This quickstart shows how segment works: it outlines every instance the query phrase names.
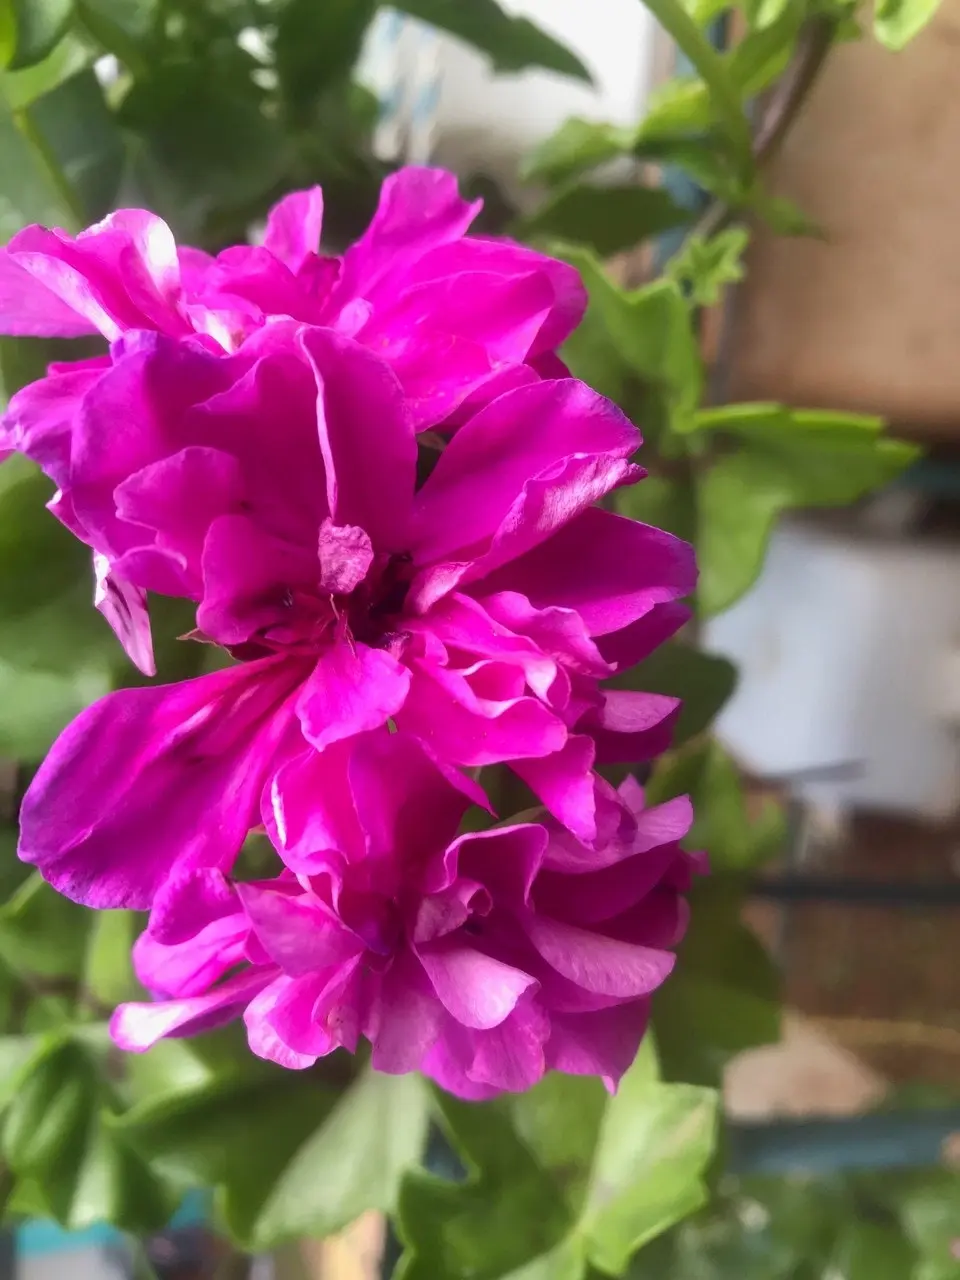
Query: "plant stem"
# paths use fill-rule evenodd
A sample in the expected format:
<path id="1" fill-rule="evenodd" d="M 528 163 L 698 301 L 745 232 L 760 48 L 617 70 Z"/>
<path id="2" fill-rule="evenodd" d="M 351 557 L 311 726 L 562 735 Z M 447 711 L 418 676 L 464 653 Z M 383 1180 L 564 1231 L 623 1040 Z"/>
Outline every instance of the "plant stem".
<path id="1" fill-rule="evenodd" d="M 818 78 L 831 48 L 837 25 L 834 19 L 819 14 L 807 22 L 799 35 L 793 59 L 768 101 L 763 111 L 752 141 L 752 153 L 755 166 L 759 169 L 777 153 Z M 706 238 L 722 230 L 735 215 L 736 206 L 718 198 L 709 205 L 694 228 L 694 234 Z"/>

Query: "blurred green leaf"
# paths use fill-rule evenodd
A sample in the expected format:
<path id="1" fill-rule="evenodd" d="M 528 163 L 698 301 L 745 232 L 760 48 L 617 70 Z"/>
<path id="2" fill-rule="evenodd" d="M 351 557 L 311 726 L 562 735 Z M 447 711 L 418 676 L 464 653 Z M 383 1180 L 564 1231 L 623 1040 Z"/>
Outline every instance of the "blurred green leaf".
<path id="1" fill-rule="evenodd" d="M 639 690 L 682 698 L 683 706 L 674 734 L 674 743 L 677 747 L 706 729 L 732 694 L 737 680 L 737 669 L 727 659 L 706 653 L 679 640 L 663 645 L 637 666 L 608 682 L 610 687 Z"/>
<path id="2" fill-rule="evenodd" d="M 425 1137 L 426 1096 L 419 1078 L 365 1072 L 344 1089 L 335 1088 L 314 1073 L 294 1075 L 277 1068 L 263 1070 L 258 1078 L 217 1081 L 209 1086 L 142 1104 L 118 1121 L 121 1130 L 154 1167 L 182 1185 L 216 1186 L 224 1219 L 232 1234 L 247 1247 L 259 1250 L 302 1235 L 322 1236 L 341 1228 L 367 1209 L 387 1210 L 392 1206 L 401 1173 L 418 1158 Z"/>
<path id="3" fill-rule="evenodd" d="M 79 668 L 70 674 L 59 675 L 51 673 L 19 670 L 0 659 L 0 754 L 19 760 L 38 760 L 42 758 L 56 737 L 79 712 L 109 691 L 112 685 L 110 673 L 106 667 L 87 669 Z"/>
<path id="4" fill-rule="evenodd" d="M 689 542 L 694 542 L 697 535 L 695 493 L 691 482 L 684 479 L 653 475 L 649 476 L 617 494 L 616 509 L 629 517 L 665 530 Z"/>
<path id="5" fill-rule="evenodd" d="M 881 44 L 893 51 L 901 50 L 928 25 L 939 9 L 939 0 L 880 0 L 875 10 L 873 26 L 874 32 Z"/>
<path id="6" fill-rule="evenodd" d="M 38 873 L 33 873 L 0 910 L 0 956 L 15 972 L 33 974 L 45 978 L 78 978 L 82 972 L 92 914 L 53 890 Z"/>
<path id="7" fill-rule="evenodd" d="M 0 72 L 0 98 L 14 111 L 22 110 L 44 94 L 50 92 L 67 79 L 90 66 L 93 58 L 89 45 L 71 33 L 61 40 L 49 56 L 35 66 L 19 71 Z"/>
<path id="8" fill-rule="evenodd" d="M 945 1279 L 960 1276 L 960 1261 L 953 1253 L 954 1244 L 960 1237 L 960 1179 L 955 1172 L 939 1171 L 919 1184 L 908 1188 L 899 1205 L 900 1215 L 906 1232 L 926 1263 L 931 1276 L 941 1274 L 936 1268 L 940 1268 Z"/>
<path id="9" fill-rule="evenodd" d="M 750 28 L 761 30 L 772 25 L 780 19 L 791 3 L 791 0 L 746 0 L 744 11 Z"/>
<path id="10" fill-rule="evenodd" d="M 839 1280 L 904 1280 L 911 1276 L 916 1254 L 902 1234 L 891 1227 L 860 1222 L 852 1224 L 843 1231 L 835 1249 L 830 1268 Z"/>
<path id="11" fill-rule="evenodd" d="M 0 0 L 0 30 L 3 34 L 0 44 L 0 63 L 12 70 L 33 66 L 48 56 L 63 35 L 72 16 L 73 0 Z"/>
<path id="12" fill-rule="evenodd" d="M 527 181 L 542 181 L 553 184 L 563 182 L 612 159 L 631 153 L 636 135 L 635 128 L 574 117 L 565 121 L 556 132 L 534 146 L 523 162 L 522 175 Z"/>
<path id="13" fill-rule="evenodd" d="M 544 32 L 527 19 L 507 14 L 495 0 L 472 0 L 468 5 L 459 0 L 399 0 L 392 7 L 461 39 L 489 56 L 496 71 L 513 72 L 533 68 L 541 68 L 590 82 L 592 78 L 590 72 L 576 54 Z"/>
<path id="14" fill-rule="evenodd" d="M 694 806 L 695 824 L 686 842 L 689 848 L 702 848 L 708 851 L 713 871 L 739 873 L 751 871 L 782 851 L 786 838 L 785 819 L 781 807 L 771 800 L 766 801 L 756 816 L 749 817 L 740 775 L 731 758 L 714 738 L 703 742 L 692 743 L 661 758 L 647 787 L 647 803 L 659 803 L 679 795 L 690 795 Z"/>
<path id="15" fill-rule="evenodd" d="M 716 1097 L 712 1091 L 684 1085 L 670 1086 L 658 1082 L 652 1047 L 647 1045 L 622 1081 L 615 1097 L 607 1098 L 598 1079 L 552 1075 L 526 1094 L 473 1105 L 439 1093 L 436 1100 L 449 1136 L 468 1169 L 468 1181 L 456 1183 L 415 1171 L 405 1179 L 400 1202 L 400 1233 L 407 1249 L 397 1275 L 403 1280 L 521 1280 L 581 1280 L 596 1267 L 605 1274 L 621 1274 L 634 1252 L 704 1202 L 705 1191 L 701 1179 L 713 1150 Z"/>
<path id="16" fill-rule="evenodd" d="M 216 208 L 243 205 L 266 195 L 280 179 L 289 163 L 289 141 L 278 120 L 265 111 L 262 95 L 251 77 L 256 65 L 231 46 L 229 55 L 194 63 L 162 62 L 148 79 L 136 81 L 122 103 L 119 114 L 121 123 L 138 135 L 144 147 L 137 172 L 148 188 L 151 204 L 182 235 L 200 237 L 205 222 Z"/>
<path id="17" fill-rule="evenodd" d="M 124 161 L 123 141 L 114 116 L 106 104 L 101 86 L 93 70 L 87 68 L 70 77 L 36 100 L 27 110 L 29 140 L 42 151 L 50 167 L 62 176 L 58 179 L 71 193 L 71 204 L 79 213 L 84 224 L 99 220 L 114 208 Z"/>
<path id="18" fill-rule="evenodd" d="M 85 990 L 105 1007 L 112 1007 L 128 1000 L 143 999 L 143 992 L 133 972 L 131 953 L 134 941 L 142 928 L 135 913 L 123 910 L 100 910 L 92 914 L 84 962 L 83 985 Z"/>
<path id="19" fill-rule="evenodd" d="M 126 62 L 129 70 L 139 73 L 142 69 L 139 45 L 151 34 L 160 6 L 160 0 L 77 0 L 78 13 L 85 28 L 104 49 Z"/>
<path id="20" fill-rule="evenodd" d="M 521 220 L 518 230 L 523 237 L 555 237 L 572 243 L 585 245 L 601 257 L 607 257 L 637 245 L 646 239 L 689 221 L 691 212 L 676 203 L 665 189 L 635 185 L 602 187 L 583 184 L 560 189 L 533 213 Z"/>
<path id="21" fill-rule="evenodd" d="M 601 373 L 607 386 L 613 380 L 612 357 L 620 362 L 622 378 L 638 378 L 662 397 L 666 415 L 675 425 L 683 424 L 694 412 L 700 399 L 704 374 L 688 308 L 675 282 L 661 279 L 638 290 L 625 290 L 616 285 L 604 271 L 596 256 L 585 248 L 562 243 L 551 243 L 551 252 L 578 267 L 589 295 L 589 306 L 581 329 L 574 333 L 563 351 L 578 375 L 590 379 L 592 358 L 605 351 Z M 645 432 L 656 426 L 644 418 L 641 424 Z"/>
<path id="22" fill-rule="evenodd" d="M 773 197 L 762 193 L 753 193 L 748 203 L 752 211 L 764 220 L 772 231 L 779 235 L 824 240 L 828 237 L 823 228 L 811 218 L 793 201 L 784 197 Z"/>
<path id="23" fill-rule="evenodd" d="M 680 285 L 691 306 L 698 307 L 716 305 L 720 300 L 725 285 L 740 281 L 744 274 L 742 256 L 750 239 L 746 229 L 736 227 L 727 229 L 708 239 L 694 233 L 687 238 L 679 251 L 667 263 L 666 274 Z"/>
<path id="24" fill-rule="evenodd" d="M 154 1176 L 115 1128 L 110 1115 L 102 1109 L 109 1098 L 92 1058 L 82 1046 L 70 1039 L 53 1039 L 45 1052 L 31 1063 L 9 1107 L 3 1133 L 4 1155 L 14 1173 L 32 1184 L 48 1214 L 70 1230 L 79 1231 L 106 1220 L 125 1230 L 143 1233 L 165 1226 L 176 1204 L 169 1188 Z"/>
<path id="25" fill-rule="evenodd" d="M 80 543 L 45 508 L 52 494 L 51 483 L 25 459 L 16 458 L 8 461 L 0 472 L 0 612 L 5 620 L 21 616 L 73 585 L 82 577 L 92 578 L 89 550 Z"/>
<path id="26" fill-rule="evenodd" d="M 702 412 L 690 421 L 695 432 L 721 433 L 734 439 L 736 451 L 721 456 L 697 476 L 697 543 L 700 567 L 698 605 L 708 617 L 730 607 L 756 580 L 764 559 L 768 539 L 779 514 L 790 508 L 847 504 L 891 481 L 919 455 L 914 446 L 882 436 L 879 419 L 846 414 L 786 409 L 776 405 L 749 404 Z"/>
<path id="27" fill-rule="evenodd" d="M 673 39 L 700 76 L 716 119 L 723 127 L 732 149 L 742 182 L 749 182 L 753 172 L 753 161 L 751 131 L 740 101 L 740 84 L 734 65 L 728 66 L 678 0 L 643 0 L 646 6 L 664 29 Z"/>
<path id="28" fill-rule="evenodd" d="M 754 934 L 740 920 L 744 894 L 738 885 L 718 876 L 698 884 L 691 896 L 691 922 L 671 978 L 653 998 L 653 1022 L 666 1078 L 717 1087 L 727 1061 L 745 1050 L 779 1040 L 781 1027 L 780 982 L 776 967 Z"/>
<path id="29" fill-rule="evenodd" d="M 274 45 L 275 60 L 283 99 L 294 114 L 301 113 L 330 86 L 346 84 L 360 51 L 366 30 L 377 8 L 377 0 L 326 0 L 322 5 L 313 0 L 286 0 L 279 14 Z"/>

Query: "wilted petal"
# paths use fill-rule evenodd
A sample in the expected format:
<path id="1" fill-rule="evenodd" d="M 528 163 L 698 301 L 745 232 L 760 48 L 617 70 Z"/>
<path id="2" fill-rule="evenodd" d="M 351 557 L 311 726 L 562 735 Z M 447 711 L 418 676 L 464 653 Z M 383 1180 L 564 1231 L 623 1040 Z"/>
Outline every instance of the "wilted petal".
<path id="1" fill-rule="evenodd" d="M 129 658 L 144 675 L 153 676 L 156 670 L 146 591 L 126 581 L 115 573 L 108 558 L 96 553 L 93 561 L 96 581 L 94 603 L 116 634 Z"/>
<path id="2" fill-rule="evenodd" d="M 203 866 L 229 868 L 257 815 L 261 792 L 278 745 L 291 720 L 289 667 L 268 660 L 232 668 L 176 685 L 123 689 L 90 706 L 60 735 L 31 784 L 21 806 L 20 858 L 38 867 L 54 888 L 87 906 L 147 909 L 167 876 L 176 869 Z"/>

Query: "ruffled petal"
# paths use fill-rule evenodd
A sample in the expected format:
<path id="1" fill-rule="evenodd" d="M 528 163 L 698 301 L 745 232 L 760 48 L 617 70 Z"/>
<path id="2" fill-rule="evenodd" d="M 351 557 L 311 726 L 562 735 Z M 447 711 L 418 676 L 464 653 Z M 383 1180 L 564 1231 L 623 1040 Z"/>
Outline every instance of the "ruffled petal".
<path id="1" fill-rule="evenodd" d="M 601 509 L 593 508 L 582 512 L 545 542 L 489 577 L 483 584 L 484 592 L 511 590 L 524 593 L 536 608 L 557 606 L 577 611 L 592 637 L 620 631 L 651 611 L 656 605 L 681 599 L 694 591 L 697 576 L 693 548 L 673 535 Z"/>
<path id="2" fill-rule="evenodd" d="M 83 712 L 58 738 L 29 788 L 22 805 L 19 856 L 37 867 L 58 891 L 87 906 L 147 909 L 168 875 L 177 868 L 230 866 L 258 815 L 259 799 L 278 745 L 293 715 L 288 701 L 293 677 L 285 663 L 266 659 L 174 685 L 126 689 L 109 695 Z"/>
<path id="3" fill-rule="evenodd" d="M 268 215 L 264 243 L 266 249 L 296 274 L 311 255 L 318 253 L 322 230 L 324 206 L 322 189 L 317 185 L 309 189 L 293 192 L 274 205 Z"/>
<path id="4" fill-rule="evenodd" d="M 476 1029 L 497 1026 L 509 1016 L 523 993 L 537 986 L 535 980 L 523 972 L 467 946 L 443 942 L 423 947 L 419 952 L 419 959 L 440 1001 L 453 1018 L 463 1026 Z"/>

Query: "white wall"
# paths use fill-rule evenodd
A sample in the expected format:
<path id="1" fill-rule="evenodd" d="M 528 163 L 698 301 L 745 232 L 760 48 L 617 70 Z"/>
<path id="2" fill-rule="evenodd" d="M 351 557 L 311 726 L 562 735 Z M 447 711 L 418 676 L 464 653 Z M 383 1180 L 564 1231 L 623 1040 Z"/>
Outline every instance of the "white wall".
<path id="1" fill-rule="evenodd" d="M 548 72 L 531 71 L 515 75 L 494 76 L 487 60 L 457 41 L 442 36 L 437 43 L 419 27 L 383 14 L 370 40 L 365 61 L 366 78 L 378 92 L 396 96 L 399 112 L 409 111 L 418 91 L 430 99 L 434 120 L 428 147 L 436 160 L 460 169 L 482 167 L 508 177 L 529 146 L 552 133 L 568 116 L 576 115 L 623 124 L 636 120 L 642 112 L 650 84 L 653 22 L 640 0 L 501 0 L 504 8 L 527 17 L 575 50 L 594 75 L 595 88 Z"/>

